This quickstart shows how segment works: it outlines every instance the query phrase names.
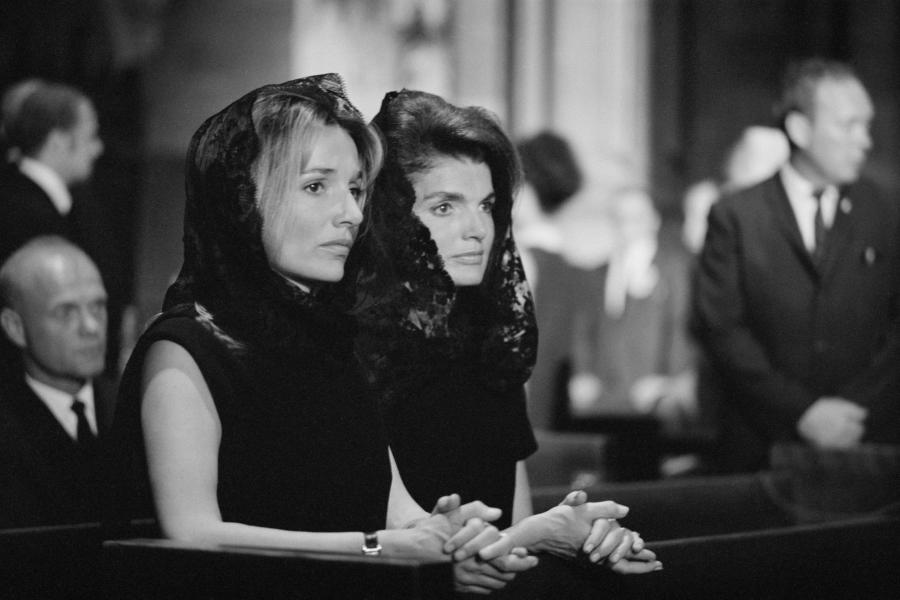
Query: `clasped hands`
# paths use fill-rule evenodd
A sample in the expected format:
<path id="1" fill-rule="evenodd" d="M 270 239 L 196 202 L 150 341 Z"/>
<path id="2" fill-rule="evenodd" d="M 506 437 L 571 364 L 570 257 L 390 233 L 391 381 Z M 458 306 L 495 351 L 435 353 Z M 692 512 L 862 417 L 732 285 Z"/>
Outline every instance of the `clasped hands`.
<path id="1" fill-rule="evenodd" d="M 504 536 L 491 522 L 499 518 L 502 510 L 488 506 L 479 501 L 462 504 L 457 493 L 439 498 L 430 517 L 416 521 L 413 527 L 430 531 L 441 542 L 440 553 L 453 561 L 455 583 L 458 591 L 486 594 L 502 588 L 520 572 L 530 569 L 538 563 L 537 558 L 529 555 L 526 549 L 503 544 Z M 478 553 L 487 546 L 495 548 L 497 556 L 487 560 Z"/>
<path id="2" fill-rule="evenodd" d="M 523 547 L 533 552 L 546 552 L 571 559 L 582 552 L 591 563 L 604 563 L 613 571 L 625 574 L 639 574 L 661 569 L 662 565 L 651 550 L 647 549 L 639 534 L 621 526 L 617 521 L 627 515 L 628 508 L 612 501 L 588 502 L 586 492 L 578 490 L 568 494 L 559 505 L 547 511 L 523 519 L 507 530 L 505 543 L 514 547 Z M 484 559 L 491 559 L 503 546 L 498 543 L 479 551 L 479 555 Z"/>
<path id="3" fill-rule="evenodd" d="M 435 524 L 434 519 L 445 520 L 444 533 L 446 538 L 442 551 L 453 558 L 457 589 L 485 594 L 502 587 L 519 573 L 535 566 L 538 560 L 528 552 L 546 552 L 570 558 L 582 552 L 594 563 L 604 562 L 611 570 L 625 574 L 645 573 L 663 568 L 654 553 L 645 547 L 640 535 L 620 526 L 617 520 L 627 515 L 628 508 L 611 501 L 588 503 L 585 491 L 573 491 L 557 506 L 543 513 L 528 517 L 501 533 L 490 522 L 499 518 L 501 511 L 477 501 L 461 505 L 457 494 L 440 498 L 427 522 Z"/>

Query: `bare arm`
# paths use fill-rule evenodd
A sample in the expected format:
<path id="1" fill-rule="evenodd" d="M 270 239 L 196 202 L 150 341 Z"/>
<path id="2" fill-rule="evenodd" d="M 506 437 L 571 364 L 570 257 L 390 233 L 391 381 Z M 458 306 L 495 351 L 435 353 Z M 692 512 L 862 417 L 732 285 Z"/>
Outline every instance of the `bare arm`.
<path id="1" fill-rule="evenodd" d="M 217 498 L 219 444 L 221 440 L 221 423 L 208 386 L 193 357 L 180 345 L 167 341 L 158 341 L 148 351 L 143 374 L 141 415 L 146 447 L 150 480 L 161 528 L 166 536 L 177 540 L 287 548 L 316 551 L 360 553 L 363 542 L 363 532 L 304 532 L 283 530 L 223 521 Z M 446 559 L 442 545 L 472 517 L 479 517 L 475 527 L 470 527 L 463 536 L 479 540 L 474 552 L 490 539 L 490 530 L 484 535 L 483 517 L 489 517 L 497 510 L 469 503 L 432 518 L 414 502 L 403 485 L 391 455 L 392 482 L 389 500 L 389 528 L 414 521 L 416 526 L 405 529 L 387 529 L 378 533 L 385 555 L 431 559 Z"/>
<path id="2" fill-rule="evenodd" d="M 403 482 L 394 458 L 393 453 L 389 450 L 392 479 L 388 505 L 387 528 L 406 528 L 421 520 L 425 519 L 430 516 L 410 495 Z"/>
<path id="3" fill-rule="evenodd" d="M 221 435 L 221 424 L 209 389 L 195 361 L 183 347 L 167 340 L 153 343 L 147 354 L 143 375 L 141 416 L 145 440 L 150 480 L 161 528 L 166 536 L 178 540 L 291 548 L 320 551 L 358 553 L 363 543 L 362 532 L 321 533 L 288 531 L 223 521 L 217 500 L 218 452 Z"/>
<path id="4" fill-rule="evenodd" d="M 488 561 L 495 561 L 499 555 L 513 548 L 522 548 L 536 552 L 546 551 L 564 557 L 572 557 L 583 551 L 593 563 L 604 561 L 612 570 L 622 573 L 645 573 L 663 568 L 654 553 L 644 547 L 644 542 L 637 533 L 621 527 L 616 520 L 627 515 L 627 508 L 610 501 L 589 503 L 585 492 L 580 490 L 569 493 L 561 504 L 545 512 L 526 517 L 506 530 L 500 540 L 479 551 L 479 556 Z"/>
<path id="5" fill-rule="evenodd" d="M 444 542 L 442 550 L 454 559 L 454 575 L 457 591 L 485 594 L 502 588 L 520 572 L 533 567 L 538 561 L 524 552 L 510 549 L 510 553 L 491 562 L 483 562 L 475 556 L 480 549 L 498 540 L 499 532 L 488 522 L 500 517 L 501 511 L 476 502 L 460 507 L 458 495 L 445 496 L 439 499 L 430 515 L 423 510 L 410 495 L 404 485 L 392 453 L 390 457 L 393 476 L 388 511 L 388 527 L 407 528 L 413 526 L 428 528 L 437 526 L 440 530 L 440 521 L 446 517 L 457 522 L 453 528 L 459 527 L 455 534 Z M 383 533 L 389 538 L 394 533 L 389 530 Z"/>
<path id="6" fill-rule="evenodd" d="M 530 486 L 525 461 L 518 461 L 516 464 L 515 488 L 511 519 L 511 523 L 516 523 L 525 518 L 533 515 L 533 509 Z"/>

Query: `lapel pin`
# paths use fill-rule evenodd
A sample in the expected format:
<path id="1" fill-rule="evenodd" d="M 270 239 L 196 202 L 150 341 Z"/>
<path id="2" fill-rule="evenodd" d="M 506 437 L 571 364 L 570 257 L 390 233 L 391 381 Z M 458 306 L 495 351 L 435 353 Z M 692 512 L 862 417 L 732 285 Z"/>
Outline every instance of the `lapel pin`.
<path id="1" fill-rule="evenodd" d="M 843 213 L 848 214 L 852 211 L 852 203 L 849 198 L 841 198 L 840 204 L 840 208 Z"/>
<path id="2" fill-rule="evenodd" d="M 864 259 L 867 266 L 871 266 L 875 261 L 877 256 L 876 251 L 873 247 L 869 246 L 864 249 Z"/>

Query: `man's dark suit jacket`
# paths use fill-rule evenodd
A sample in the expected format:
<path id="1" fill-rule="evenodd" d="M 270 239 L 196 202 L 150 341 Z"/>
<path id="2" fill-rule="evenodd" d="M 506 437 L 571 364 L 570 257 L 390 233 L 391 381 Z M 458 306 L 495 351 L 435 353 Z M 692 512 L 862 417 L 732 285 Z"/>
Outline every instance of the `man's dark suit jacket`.
<path id="1" fill-rule="evenodd" d="M 29 239 L 41 234 L 58 234 L 71 239 L 75 232 L 70 219 L 60 213 L 45 192 L 33 181 L 21 173 L 16 164 L 5 164 L 0 172 L 0 264 L 4 261 L 11 253 Z"/>
<path id="2" fill-rule="evenodd" d="M 100 521 L 102 496 L 101 474 L 102 449 L 90 458 L 84 456 L 47 407 L 20 376 L 3 382 L 0 388 L 0 528 Z M 115 399 L 114 386 L 102 379 L 94 380 L 95 407 L 101 448 L 111 422 Z"/>
<path id="3" fill-rule="evenodd" d="M 854 401 L 869 409 L 864 441 L 900 443 L 900 398 L 898 388 L 900 367 L 900 209 L 897 203 L 880 198 L 870 186 L 859 184 L 843 192 L 820 265 L 815 263 L 805 246 L 779 175 L 723 200 L 711 208 L 706 243 L 699 261 L 694 301 L 693 326 L 710 360 L 723 396 L 721 449 L 727 470 L 752 470 L 765 467 L 768 450 L 773 441 L 798 439 L 796 424 L 803 413 L 818 397 L 834 395 Z"/>

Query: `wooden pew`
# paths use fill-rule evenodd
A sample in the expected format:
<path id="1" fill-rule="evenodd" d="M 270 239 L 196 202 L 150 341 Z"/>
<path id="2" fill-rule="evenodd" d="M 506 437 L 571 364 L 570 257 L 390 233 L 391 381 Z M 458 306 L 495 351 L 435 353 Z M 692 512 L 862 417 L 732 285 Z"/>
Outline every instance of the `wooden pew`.
<path id="1" fill-rule="evenodd" d="M 103 545 L 104 597 L 140 600 L 180 598 L 227 599 L 339 599 L 348 598 L 416 600 L 453 598 L 453 577 L 450 563 L 337 554 L 314 553 L 289 550 L 190 544 L 158 539 L 108 541 Z"/>
<path id="2" fill-rule="evenodd" d="M 0 597 L 12 599 L 70 600 L 93 599 L 99 598 L 102 578 L 101 567 L 101 543 L 108 537 L 105 529 L 98 523 L 79 524 L 0 530 Z M 122 530 L 122 534 L 133 536 L 154 535 L 157 528 L 153 521 L 137 521 Z"/>
<path id="3" fill-rule="evenodd" d="M 667 540 L 649 544 L 664 563 L 664 570 L 647 575 L 623 578 L 625 597 L 681 600 L 685 599 L 726 598 L 730 600 L 807 599 L 838 598 L 876 600 L 895 600 L 900 597 L 900 571 L 897 567 L 897 553 L 900 548 L 900 518 L 870 517 L 813 525 L 787 527 L 723 535 Z"/>
<path id="4" fill-rule="evenodd" d="M 532 486 L 554 485 L 567 485 L 587 474 L 596 480 L 620 482 L 655 479 L 659 477 L 662 448 L 658 422 L 652 417 L 636 415 L 609 415 L 564 421 L 565 430 L 534 430 L 539 450 L 526 460 Z"/>
<path id="5" fill-rule="evenodd" d="M 628 483 L 602 483 L 585 489 L 590 500 L 614 500 L 629 507 L 630 513 L 623 521 L 623 525 L 641 533 L 645 540 L 663 540 L 749 531 L 794 525 L 792 518 L 775 503 L 766 489 L 768 474 L 760 474 L 691 477 Z M 546 510 L 557 504 L 570 490 L 567 486 L 533 487 L 532 499 L 535 512 Z"/>
<path id="6" fill-rule="evenodd" d="M 760 599 L 817 598 L 873 598 L 886 600 L 900 598 L 900 570 L 895 566 L 900 545 L 900 519 L 896 515 L 868 516 L 812 525 L 798 525 L 793 515 L 772 498 L 773 477 L 771 473 L 759 473 L 624 483 L 602 483 L 587 489 L 591 500 L 613 499 L 632 508 L 622 524 L 640 532 L 665 565 L 664 571 L 644 576 L 621 578 L 619 594 L 627 598 L 693 599 L 697 598 Z M 562 486 L 533 489 L 533 501 L 536 512 L 557 504 L 570 488 Z"/>
<path id="7" fill-rule="evenodd" d="M 603 435 L 606 439 L 603 461 L 605 481 L 634 481 L 654 479 L 660 477 L 660 466 L 664 445 L 658 420 L 654 416 L 628 413 L 608 413 L 590 417 L 569 418 L 560 425 L 560 433 Z"/>

